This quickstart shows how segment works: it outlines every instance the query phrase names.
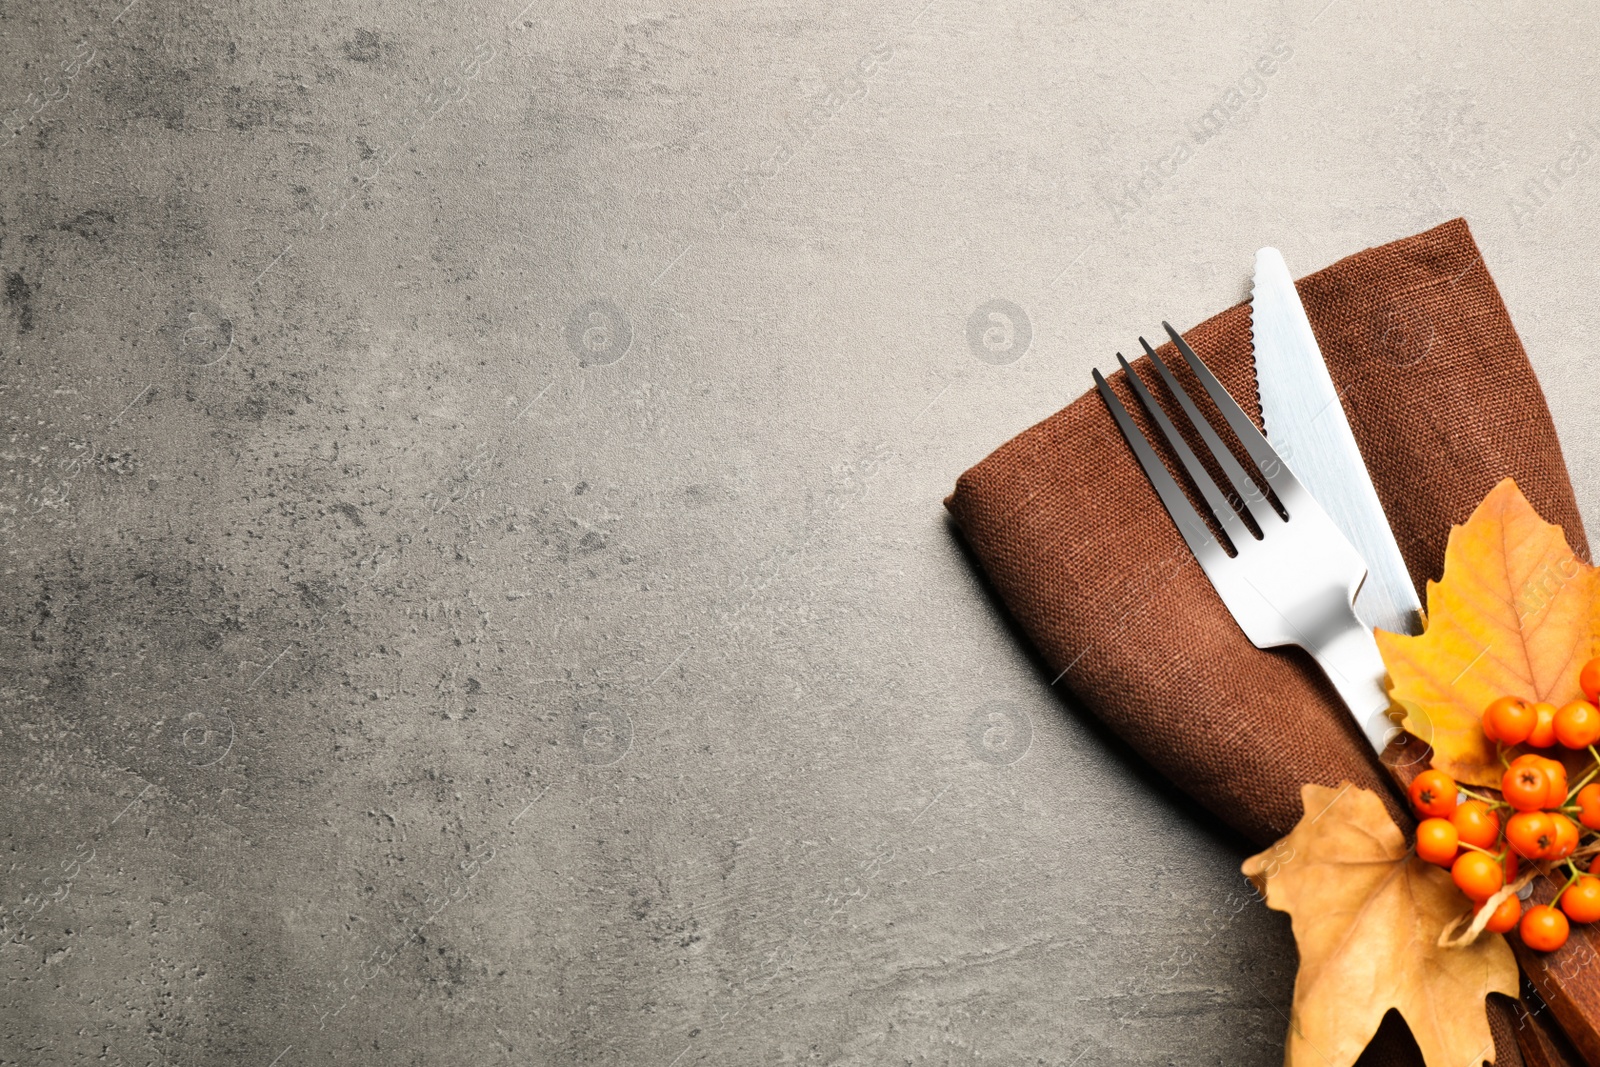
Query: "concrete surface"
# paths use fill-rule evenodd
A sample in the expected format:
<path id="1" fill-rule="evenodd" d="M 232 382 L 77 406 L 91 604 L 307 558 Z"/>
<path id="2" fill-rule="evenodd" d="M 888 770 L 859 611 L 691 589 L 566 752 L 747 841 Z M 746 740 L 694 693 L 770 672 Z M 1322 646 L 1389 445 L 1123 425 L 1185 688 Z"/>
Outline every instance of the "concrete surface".
<path id="1" fill-rule="evenodd" d="M 1286 920 L 1242 899 L 1238 848 L 1063 702 L 985 596 L 939 507 L 958 472 L 1089 386 L 1088 371 L 1166 317 L 1185 326 L 1243 297 L 1255 248 L 1275 243 L 1298 274 L 1457 214 L 1469 217 L 1547 388 L 1591 529 L 1596 529 L 1595 304 L 1596 13 L 1581 5 L 1041 2 L 797 3 L 675 9 L 630 2 L 420 5 L 67 0 L 0 7 L 0 213 L 4 604 L 0 787 L 4 908 L 0 1064 L 122 1064 L 1276 1064 L 1295 959 Z"/>

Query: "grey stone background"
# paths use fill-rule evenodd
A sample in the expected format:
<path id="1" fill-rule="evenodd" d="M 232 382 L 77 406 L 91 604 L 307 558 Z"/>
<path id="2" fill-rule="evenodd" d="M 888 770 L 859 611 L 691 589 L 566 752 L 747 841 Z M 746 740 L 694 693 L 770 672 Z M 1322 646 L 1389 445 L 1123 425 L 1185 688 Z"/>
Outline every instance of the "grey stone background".
<path id="1" fill-rule="evenodd" d="M 1592 530 L 1600 439 L 1589 410 L 1594 369 L 1595 12 L 1582 4 L 1367 3 L 793 2 L 702 9 L 633 3 L 239 5 L 74 0 L 0 5 L 0 414 L 5 418 L 0 750 L 0 1064 L 124 1064 L 1276 1064 L 1295 962 L 1286 920 L 1243 898 L 1241 850 L 1065 702 L 986 596 L 939 506 L 961 470 L 1087 388 L 1089 371 L 1168 318 L 1183 328 L 1244 297 L 1255 248 L 1275 243 L 1298 274 L 1461 213 L 1469 218 L 1545 384 Z"/>

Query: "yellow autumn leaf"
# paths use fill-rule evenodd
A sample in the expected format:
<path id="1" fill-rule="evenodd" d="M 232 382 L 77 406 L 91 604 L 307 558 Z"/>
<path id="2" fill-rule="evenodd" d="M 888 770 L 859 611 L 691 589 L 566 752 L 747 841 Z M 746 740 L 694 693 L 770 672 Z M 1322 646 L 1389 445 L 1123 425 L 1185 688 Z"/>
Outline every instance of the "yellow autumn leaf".
<path id="1" fill-rule="evenodd" d="M 1575 558 L 1560 528 L 1543 521 L 1510 478 L 1495 486 L 1464 525 L 1451 529 L 1442 579 L 1427 586 L 1427 629 L 1417 637 L 1377 631 L 1377 641 L 1391 680 L 1390 697 L 1405 710 L 1404 729 L 1433 745 L 1433 765 L 1464 783 L 1498 787 L 1502 772 L 1493 745 L 1482 734 L 1480 715 L 1492 701 L 1506 695 L 1561 704 L 1580 697 L 1578 671 L 1600 648 L 1600 571 Z"/>
<path id="2" fill-rule="evenodd" d="M 1501 935 L 1487 933 L 1465 948 L 1440 948 L 1439 933 L 1466 909 L 1467 903 L 1444 870 L 1417 859 L 1376 794 L 1346 782 L 1338 790 L 1311 784 L 1302 787 L 1304 816 L 1288 836 L 1243 864 L 1243 872 L 1265 890 L 1267 906 L 1289 913 L 1300 956 L 1284 1067 L 1348 1067 L 1355 1062 L 1392 1006 L 1404 1017 L 1429 1067 L 1466 1067 L 1494 1057 L 1485 1004 L 1487 993 L 1518 994 L 1518 972 L 1512 952 Z"/>

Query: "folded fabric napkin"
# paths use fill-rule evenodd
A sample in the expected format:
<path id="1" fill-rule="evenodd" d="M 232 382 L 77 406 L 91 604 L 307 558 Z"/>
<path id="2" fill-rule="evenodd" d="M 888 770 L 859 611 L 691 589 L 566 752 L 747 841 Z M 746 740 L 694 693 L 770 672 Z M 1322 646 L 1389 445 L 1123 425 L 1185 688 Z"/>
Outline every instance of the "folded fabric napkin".
<path id="1" fill-rule="evenodd" d="M 1256 650 L 1238 627 L 1183 542 L 1097 394 L 1090 390 L 1056 414 L 1018 435 L 961 476 L 945 503 L 1005 606 L 1070 693 L 1173 782 L 1253 842 L 1264 845 L 1288 832 L 1301 815 L 1300 786 L 1349 781 L 1387 797 L 1403 827 L 1410 824 L 1373 752 L 1313 660 L 1299 649 Z M 1440 573 L 1448 534 L 1503 477 L 1512 476 L 1541 515 L 1561 526 L 1574 549 L 1588 558 L 1581 521 L 1546 400 L 1465 220 L 1456 219 L 1421 234 L 1358 253 L 1297 282 L 1297 288 L 1418 594 Z M 1260 424 L 1247 304 L 1239 304 L 1183 333 L 1239 403 Z M 1119 371 L 1109 380 L 1148 437 L 1159 440 Z M 1520 1062 L 1502 1016 L 1495 1027 L 1500 1067 Z M 1134 363 L 1158 397 L 1168 400 L 1147 358 Z M 1182 374 L 1188 373 L 1169 342 L 1157 351 Z"/>

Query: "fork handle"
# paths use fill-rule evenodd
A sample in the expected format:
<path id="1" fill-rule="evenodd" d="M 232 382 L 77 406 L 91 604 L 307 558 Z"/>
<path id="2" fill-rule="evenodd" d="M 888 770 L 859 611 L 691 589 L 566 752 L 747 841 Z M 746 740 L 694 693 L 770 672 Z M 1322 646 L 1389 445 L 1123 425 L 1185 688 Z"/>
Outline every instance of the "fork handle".
<path id="1" fill-rule="evenodd" d="M 1391 702 L 1385 686 L 1386 669 L 1371 630 L 1351 612 L 1345 625 L 1326 633 L 1320 633 L 1306 646 L 1338 693 L 1373 748 L 1381 756 L 1399 731 L 1387 714 Z"/>

